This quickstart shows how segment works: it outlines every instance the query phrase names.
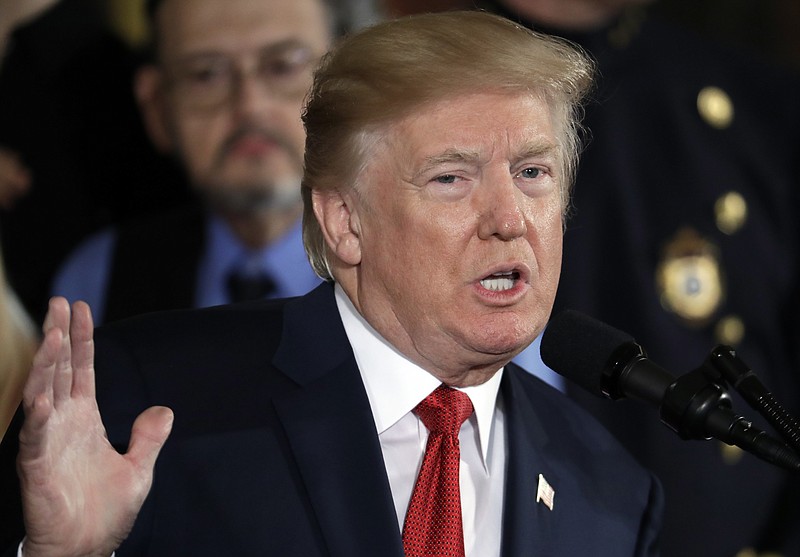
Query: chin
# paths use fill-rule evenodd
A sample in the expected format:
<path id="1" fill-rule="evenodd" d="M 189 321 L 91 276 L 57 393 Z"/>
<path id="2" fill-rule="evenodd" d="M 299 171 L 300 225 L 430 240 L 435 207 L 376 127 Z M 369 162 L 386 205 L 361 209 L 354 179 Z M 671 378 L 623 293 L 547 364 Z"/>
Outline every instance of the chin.
<path id="1" fill-rule="evenodd" d="M 484 319 L 483 322 L 475 325 L 473 337 L 476 342 L 489 348 L 488 352 L 498 354 L 519 351 L 535 339 L 537 332 L 535 325 L 538 321 L 535 317 L 524 318 L 518 314 L 511 315 L 507 313 L 494 319 Z"/>
<path id="2" fill-rule="evenodd" d="M 514 335 L 506 333 L 493 335 L 488 333 L 475 340 L 473 345 L 478 352 L 502 358 L 508 357 L 509 359 L 525 348 L 530 342 L 527 336 Z"/>

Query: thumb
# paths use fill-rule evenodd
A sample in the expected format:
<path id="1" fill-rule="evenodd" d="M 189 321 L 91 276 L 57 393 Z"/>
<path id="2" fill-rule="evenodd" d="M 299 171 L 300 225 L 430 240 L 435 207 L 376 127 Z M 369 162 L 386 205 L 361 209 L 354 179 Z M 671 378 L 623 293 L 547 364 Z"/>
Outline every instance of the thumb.
<path id="1" fill-rule="evenodd" d="M 142 471 L 152 471 L 157 457 L 171 431 L 174 418 L 172 410 L 162 406 L 153 406 L 141 413 L 135 421 L 132 428 L 130 443 L 126 457 Z"/>

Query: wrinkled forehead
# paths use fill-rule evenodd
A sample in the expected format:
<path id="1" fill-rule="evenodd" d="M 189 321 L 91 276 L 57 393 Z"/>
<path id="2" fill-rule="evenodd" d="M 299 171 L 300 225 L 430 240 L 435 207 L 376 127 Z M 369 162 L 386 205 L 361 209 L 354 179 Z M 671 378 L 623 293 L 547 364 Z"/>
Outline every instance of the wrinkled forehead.
<path id="1" fill-rule="evenodd" d="M 478 92 L 453 95 L 441 99 L 418 104 L 394 119 L 375 126 L 374 131 L 364 136 L 377 145 L 377 139 L 384 146 L 408 153 L 415 153 L 418 157 L 435 159 L 441 157 L 477 161 L 490 155 L 498 148 L 510 156 L 522 158 L 534 154 L 548 153 L 555 158 L 560 147 L 559 136 L 562 124 L 555 116 L 547 99 L 539 93 L 515 91 L 476 91 Z"/>
<path id="2" fill-rule="evenodd" d="M 159 8 L 156 18 L 156 30 L 158 34 L 159 56 L 167 61 L 189 55 L 207 53 L 220 53 L 232 55 L 259 50 L 276 43 L 291 41 L 307 44 L 320 54 L 326 50 L 331 40 L 330 22 L 327 11 L 320 0 L 165 0 Z"/>

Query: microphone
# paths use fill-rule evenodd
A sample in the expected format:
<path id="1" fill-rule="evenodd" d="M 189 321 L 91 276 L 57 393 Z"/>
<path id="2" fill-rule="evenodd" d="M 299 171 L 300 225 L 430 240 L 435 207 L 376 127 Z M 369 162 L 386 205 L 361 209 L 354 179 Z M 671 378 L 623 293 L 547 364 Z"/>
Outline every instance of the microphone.
<path id="1" fill-rule="evenodd" d="M 709 376 L 702 367 L 677 378 L 648 358 L 645 351 L 630 335 L 582 313 L 572 310 L 565 310 L 552 319 L 545 330 L 541 344 L 541 358 L 548 367 L 596 395 L 614 400 L 629 398 L 640 400 L 659 407 L 662 422 L 684 439 L 718 439 L 730 445 L 735 445 L 769 462 L 796 472 L 800 470 L 800 460 L 787 445 L 754 427 L 751 422 L 733 412 L 728 394 L 720 384 L 709 380 Z"/>

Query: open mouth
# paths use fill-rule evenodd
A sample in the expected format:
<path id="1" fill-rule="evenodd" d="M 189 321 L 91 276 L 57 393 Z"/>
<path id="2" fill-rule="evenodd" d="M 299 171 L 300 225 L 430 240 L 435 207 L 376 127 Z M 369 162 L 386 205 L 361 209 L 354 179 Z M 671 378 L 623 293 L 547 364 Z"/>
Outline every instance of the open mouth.
<path id="1" fill-rule="evenodd" d="M 503 272 L 495 273 L 481 280 L 480 283 L 482 287 L 488 290 L 497 292 L 511 290 L 520 278 L 519 272 L 515 271 L 509 271 L 507 272 Z"/>

